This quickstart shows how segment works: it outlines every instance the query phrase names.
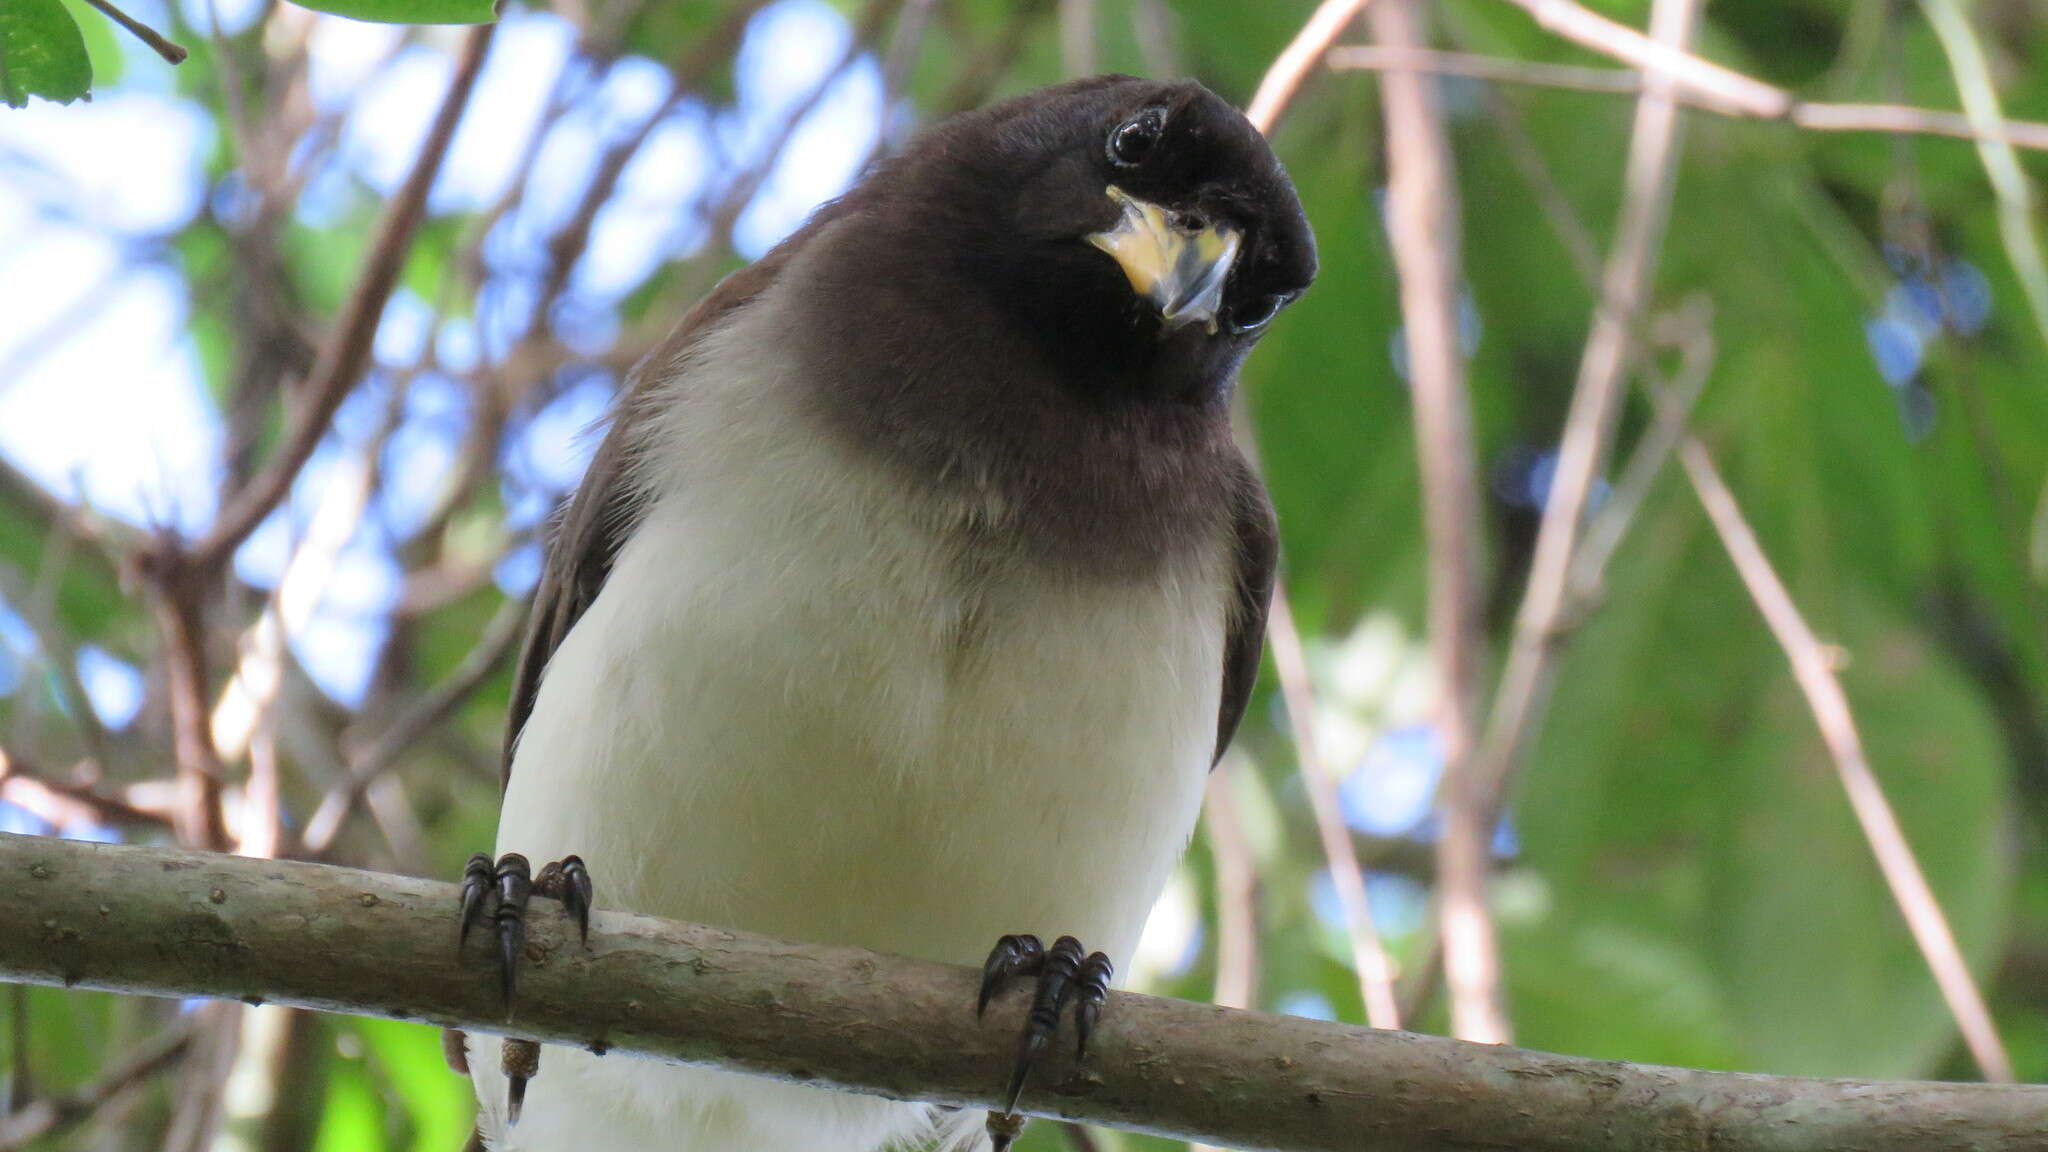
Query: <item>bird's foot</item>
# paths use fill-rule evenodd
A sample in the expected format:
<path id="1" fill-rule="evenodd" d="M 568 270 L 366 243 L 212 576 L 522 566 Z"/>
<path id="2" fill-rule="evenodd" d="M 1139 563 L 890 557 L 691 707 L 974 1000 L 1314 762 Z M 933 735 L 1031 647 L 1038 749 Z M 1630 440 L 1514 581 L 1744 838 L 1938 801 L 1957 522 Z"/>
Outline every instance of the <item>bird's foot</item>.
<path id="1" fill-rule="evenodd" d="M 1070 1004 L 1074 1006 L 1077 1037 L 1077 1058 L 1084 1058 L 1092 1031 L 1098 1021 L 1114 971 L 1112 962 L 1103 952 L 1090 953 L 1072 936 L 1059 937 L 1048 951 L 1036 935 L 1003 935 L 985 961 L 976 1014 L 981 1016 L 993 996 L 1014 976 L 1037 976 L 1038 983 L 1014 1063 L 1002 1113 L 991 1111 L 986 1125 L 996 1152 L 1004 1152 L 1021 1132 L 1024 1122 L 1015 1110 L 1029 1072 L 1055 1032 L 1061 1014 Z"/>
<path id="2" fill-rule="evenodd" d="M 458 937 L 459 949 L 473 927 L 489 919 L 495 926 L 500 985 L 508 1019 L 515 999 L 517 969 L 522 958 L 526 932 L 526 910 L 533 895 L 558 899 L 577 922 L 580 940 L 587 945 L 593 885 L 588 869 L 578 856 L 572 855 L 544 866 L 538 875 L 532 874 L 528 860 L 519 853 L 507 853 L 494 862 L 487 854 L 477 853 L 468 860 L 461 888 L 461 919 Z M 527 1082 L 538 1071 L 539 1045 L 530 1040 L 508 1039 L 503 1044 L 501 1064 L 508 1081 L 508 1119 L 516 1124 L 523 1102 Z"/>

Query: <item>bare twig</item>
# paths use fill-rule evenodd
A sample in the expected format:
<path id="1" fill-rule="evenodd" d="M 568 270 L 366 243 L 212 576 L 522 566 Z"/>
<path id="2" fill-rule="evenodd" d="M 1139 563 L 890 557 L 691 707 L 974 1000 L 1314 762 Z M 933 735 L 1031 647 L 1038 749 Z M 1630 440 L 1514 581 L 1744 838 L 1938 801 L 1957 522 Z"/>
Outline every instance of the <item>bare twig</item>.
<path id="1" fill-rule="evenodd" d="M 185 48 L 169 40 L 147 25 L 130 16 L 107 0 L 85 0 L 92 6 L 110 18 L 169 63 L 175 65 L 182 63 L 190 54 Z"/>
<path id="2" fill-rule="evenodd" d="M 1538 538 L 1527 590 L 1517 615 L 1508 657 L 1475 761 L 1475 776 L 1493 808 L 1532 739 L 1550 687 L 1556 651 L 1569 604 L 1571 562 L 1578 547 L 1586 506 L 1608 455 L 1634 349 L 1631 330 L 1648 296 L 1675 181 L 1679 122 L 1667 76 L 1656 72 L 1638 106 L 1629 155 L 1622 216 L 1581 363 Z M 1695 0 L 1659 0 L 1651 16 L 1662 54 L 1682 53 L 1696 14 Z"/>
<path id="3" fill-rule="evenodd" d="M 1373 922 L 1362 870 L 1341 811 L 1334 780 L 1321 758 L 1315 732 L 1315 702 L 1306 656 L 1284 580 L 1275 586 L 1269 615 L 1267 640 L 1274 657 L 1296 753 L 1297 765 L 1341 908 L 1368 1024 L 1381 1028 L 1399 1028 L 1401 1018 L 1393 990 L 1395 971 Z M 1268 136 L 1299 90 L 1304 77 L 1371 0 L 1325 0 L 1265 74 L 1246 116 L 1255 127 Z M 1240 394 L 1234 417 L 1241 441 L 1256 462 L 1256 443 L 1249 434 L 1249 420 Z"/>
<path id="4" fill-rule="evenodd" d="M 374 333 L 424 215 L 425 201 L 467 107 L 496 26 L 487 24 L 469 30 L 453 78 L 406 179 L 387 204 L 347 302 L 317 356 L 281 449 L 225 507 L 207 534 L 190 549 L 186 562 L 203 571 L 216 571 L 282 501 L 327 430 L 336 411 L 363 374 L 372 354 Z"/>
<path id="5" fill-rule="evenodd" d="M 1490 866 L 1491 806 L 1471 764 L 1483 637 L 1478 593 L 1477 476 L 1463 358 L 1458 348 L 1457 301 L 1460 261 L 1455 172 L 1446 133 L 1430 87 L 1420 73 L 1393 69 L 1382 75 L 1389 175 L 1385 221 L 1398 274 L 1416 433 L 1429 571 L 1428 631 L 1437 691 L 1433 720 L 1444 749 L 1443 783 L 1439 793 L 1438 894 L 1454 1034 L 1464 1039 L 1503 1044 L 1511 1035 L 1501 994 L 1497 947 L 1483 892 Z M 1426 40 L 1414 0 L 1383 0 L 1368 13 L 1372 34 L 1381 45 L 1397 49 L 1419 48 Z"/>
<path id="6" fill-rule="evenodd" d="M 1343 914 L 1368 1023 L 1375 1028 L 1400 1028 L 1400 1017 L 1393 987 L 1395 972 L 1374 925 L 1362 871 L 1342 817 L 1335 781 L 1322 760 L 1315 732 L 1315 702 L 1301 637 L 1283 587 L 1277 587 L 1271 608 L 1268 634 L 1296 750 L 1300 778 L 1309 797 L 1318 832 Z"/>
<path id="7" fill-rule="evenodd" d="M 652 134 L 683 102 L 699 94 L 711 72 L 729 59 L 747 25 L 762 5 L 762 0 L 749 0 L 734 7 L 721 21 L 680 56 L 672 68 L 672 88 L 670 94 L 629 133 L 606 150 L 596 166 L 577 207 L 547 244 L 548 260 L 527 325 L 527 340 L 535 339 L 548 328 L 551 311 L 565 290 L 575 266 L 586 248 L 599 213 L 612 198 L 626 168 Z"/>
<path id="8" fill-rule="evenodd" d="M 132 1089 L 175 1065 L 185 1054 L 193 1040 L 191 1024 L 182 1021 L 147 1042 L 135 1053 L 101 1078 L 68 1095 L 41 1099 L 0 1119 L 0 1152 L 22 1148 L 85 1120 Z"/>
<path id="9" fill-rule="evenodd" d="M 1246 112 L 1247 119 L 1264 134 L 1270 135 L 1309 73 L 1319 64 L 1336 40 L 1372 0 L 1323 0 L 1315 12 L 1267 70 Z"/>
<path id="10" fill-rule="evenodd" d="M 337 560 L 355 532 L 370 500 L 375 448 L 345 461 L 324 484 L 319 504 L 302 539 L 290 555 L 273 596 L 256 623 L 240 638 L 238 663 L 210 716 L 210 729 L 218 754 L 225 763 L 242 757 L 281 685 L 288 638 L 298 633 L 311 621 L 335 572 Z"/>
<path id="11" fill-rule="evenodd" d="M 893 117 L 896 103 L 902 96 L 907 86 L 939 0 L 906 0 L 895 24 L 882 63 L 883 116 Z"/>
<path id="12" fill-rule="evenodd" d="M 1634 70 L 1583 67 L 1422 48 L 1399 49 L 1379 44 L 1336 46 L 1326 54 L 1330 69 L 1370 71 L 1395 70 L 1454 76 L 1584 92 L 1634 94 L 1642 89 L 1642 73 Z"/>
<path id="13" fill-rule="evenodd" d="M 1178 18 L 1163 0 L 1135 0 L 1130 15 L 1133 35 L 1148 74 L 1157 77 L 1179 76 L 1185 73 Z"/>
<path id="14" fill-rule="evenodd" d="M 1211 772 L 1206 791 L 1204 818 L 1215 876 L 1216 899 L 1215 932 L 1217 938 L 1213 1004 L 1240 1009 L 1255 1007 L 1259 960 L 1256 870 L 1234 794 L 1233 776 L 1235 761 L 1227 760 Z M 1188 1152 L 1225 1152 L 1209 1144 L 1191 1144 Z"/>
<path id="15" fill-rule="evenodd" d="M 1855 815 L 1894 898 L 1979 1069 L 1988 1081 L 2009 1082 L 2015 1077 L 2012 1063 L 1946 918 L 1871 767 L 1826 645 L 1812 632 L 1764 552 L 1703 443 L 1688 434 L 1679 445 L 1679 459 L 1735 567 L 1788 659 L 1795 679 L 1808 702 Z"/>
<path id="16" fill-rule="evenodd" d="M 1824 132 L 1910 134 L 1976 141 L 2002 135 L 2013 147 L 2048 151 L 2048 123 L 1996 119 L 1980 128 L 1969 115 L 1896 103 L 1864 103 L 1807 101 L 1794 98 L 1784 112 L 1771 112 L 1773 105 L 1751 108 L 1723 103 L 1696 88 L 1680 85 L 1672 95 L 1679 103 L 1723 115 L 1783 120 L 1799 128 Z M 1331 69 L 1375 71 L 1398 67 L 1440 75 L 1453 75 L 1519 85 L 1606 94 L 1636 94 L 1642 92 L 1644 72 L 1633 69 L 1604 69 L 1509 59 L 1478 54 L 1439 51 L 1395 52 L 1379 46 L 1345 45 L 1331 49 L 1327 60 Z"/>
<path id="17" fill-rule="evenodd" d="M 2012 126 L 2003 121 L 1999 99 L 1981 45 L 1959 0 L 1921 0 L 1946 56 L 1969 122 L 1976 133 L 1977 150 L 1999 204 L 1999 233 L 2026 297 L 2040 337 L 2048 341 L 2048 261 L 2034 223 L 2036 195 L 2015 153 Z M 2048 135 L 2048 126 L 2041 126 L 2044 135 Z"/>
<path id="18" fill-rule="evenodd" d="M 1232 763 L 1228 760 L 1211 773 L 1206 792 L 1204 816 L 1216 879 L 1216 917 L 1217 955 L 1213 1002 L 1227 1007 L 1246 1008 L 1254 1007 L 1258 977 L 1257 873 L 1234 793 Z"/>
<path id="19" fill-rule="evenodd" d="M 345 778 L 335 783 L 307 823 L 302 839 L 303 854 L 315 858 L 324 857 L 332 846 L 348 815 L 365 791 L 379 776 L 391 768 L 418 739 L 452 715 L 500 666 L 516 646 L 522 634 L 527 604 L 513 599 L 502 605 L 476 646 L 440 685 L 393 721 L 365 751 L 350 764 Z"/>
<path id="20" fill-rule="evenodd" d="M 0 799 L 28 810 L 44 821 L 60 828 L 84 824 L 130 824 L 161 828 L 169 823 L 169 813 L 139 807 L 125 799 L 104 795 L 90 787 L 50 779 L 0 747 Z"/>
<path id="21" fill-rule="evenodd" d="M 841 54 L 810 89 L 797 99 L 784 113 L 772 136 L 754 159 L 719 191 L 706 217 L 713 240 L 729 238 L 738 219 L 778 163 L 795 131 L 877 38 L 886 20 L 905 0 L 868 0 Z"/>
<path id="22" fill-rule="evenodd" d="M 223 784 L 222 767 L 212 739 L 208 711 L 208 663 L 202 604 L 205 593 L 196 584 L 193 571 L 181 568 L 159 574 L 151 589 L 150 603 L 158 624 L 172 727 L 179 796 L 173 815 L 173 827 L 181 844 L 218 849 L 227 847 L 228 838 L 221 801 Z"/>
<path id="23" fill-rule="evenodd" d="M 996 1103 L 1013 1057 L 1024 992 L 1006 996 L 979 1022 L 971 1007 L 980 971 L 834 946 L 803 944 L 606 910 L 593 914 L 587 949 L 569 917 L 533 917 L 516 1021 L 508 1025 L 495 983 L 480 978 L 491 942 L 474 938 L 463 956 L 450 947 L 455 885 L 311 864 L 0 835 L 0 923 L 43 926 L 0 935 L 0 979 L 146 994 L 248 998 L 317 1009 L 391 1016 L 610 1051 L 611 1057 L 680 1060 L 885 1096 L 982 1109 Z M 1025 1103 L 1036 1111 L 1226 1146 L 1307 1152 L 1468 1152 L 1476 1148 L 1585 1152 L 1712 1146 L 1717 1152 L 2013 1152 L 2038 1146 L 2048 1086 L 1911 1084 L 1780 1078 L 1591 1061 L 1113 991 L 1082 1067 L 1067 1044 L 1048 1047 Z"/>
<path id="24" fill-rule="evenodd" d="M 1775 119 L 1787 116 L 1796 101 L 1790 93 L 1689 53 L 1684 46 L 1628 27 L 1570 0 L 1508 0 L 1528 12 L 1543 27 L 1592 51 L 1621 60 L 1661 78 L 1667 90 L 1687 89 L 1700 99 L 1739 114 Z"/>
<path id="25" fill-rule="evenodd" d="M 1706 301 L 1702 297 L 1691 306 L 1679 369 L 1669 382 L 1654 385 L 1656 410 L 1653 422 L 1637 442 L 1608 496 L 1589 521 L 1569 567 L 1566 614 L 1573 617 L 1600 594 L 1608 564 L 1680 440 L 1711 371 L 1717 349 L 1708 322 Z"/>

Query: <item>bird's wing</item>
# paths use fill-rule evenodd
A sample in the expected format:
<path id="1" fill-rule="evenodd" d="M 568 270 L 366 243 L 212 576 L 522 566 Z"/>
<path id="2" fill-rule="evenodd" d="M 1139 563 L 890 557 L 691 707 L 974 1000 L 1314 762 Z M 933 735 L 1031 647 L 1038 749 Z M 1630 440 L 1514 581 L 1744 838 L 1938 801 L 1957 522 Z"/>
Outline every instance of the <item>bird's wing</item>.
<path id="1" fill-rule="evenodd" d="M 631 474 L 639 426 L 648 416 L 648 406 L 635 402 L 715 324 L 762 293 L 794 252 L 796 236 L 758 261 L 726 277 L 685 316 L 668 338 L 636 366 L 617 405 L 612 424 L 572 500 L 565 506 L 551 535 L 513 685 L 502 763 L 502 781 L 508 784 L 516 743 L 534 704 L 546 666 L 577 621 L 597 597 L 611 571 L 619 549 L 638 525 L 645 508 Z"/>
<path id="2" fill-rule="evenodd" d="M 1278 550 L 1277 520 L 1268 495 L 1249 463 L 1239 462 L 1231 489 L 1236 556 L 1234 587 L 1222 671 L 1223 679 L 1213 763 L 1221 760 L 1245 713 L 1259 669 L 1270 603 L 1274 589 Z"/>

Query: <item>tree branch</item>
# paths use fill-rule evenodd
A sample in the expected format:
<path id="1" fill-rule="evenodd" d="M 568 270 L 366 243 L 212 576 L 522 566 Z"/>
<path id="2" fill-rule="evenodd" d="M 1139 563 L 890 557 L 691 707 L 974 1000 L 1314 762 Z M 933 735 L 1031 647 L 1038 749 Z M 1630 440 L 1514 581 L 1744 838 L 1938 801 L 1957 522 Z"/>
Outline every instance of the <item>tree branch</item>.
<path id="1" fill-rule="evenodd" d="M 1676 74 L 1653 71 L 1637 108 L 1628 161 L 1621 218 L 1605 270 L 1593 321 L 1582 355 L 1526 590 L 1515 620 L 1513 639 L 1474 762 L 1475 786 L 1496 806 L 1534 736 L 1549 696 L 1570 595 L 1572 558 L 1578 549 L 1588 500 L 1608 458 L 1630 368 L 1637 353 L 1633 328 L 1649 296 L 1676 180 L 1680 123 L 1672 94 Z M 1696 18 L 1697 4 L 1682 0 L 1665 0 L 1652 10 L 1658 37 L 1644 41 L 1661 53 L 1682 56 Z"/>
<path id="2" fill-rule="evenodd" d="M 1246 111 L 1247 118 L 1263 134 L 1270 135 L 1307 76 L 1324 57 L 1336 40 L 1371 0 L 1323 0 L 1308 21 L 1268 69 Z"/>
<path id="3" fill-rule="evenodd" d="M 371 357 L 374 334 L 424 216 L 428 195 L 467 107 L 494 33 L 495 25 L 482 25 L 469 31 L 454 75 L 412 169 L 385 209 L 360 274 L 302 390 L 303 398 L 278 455 L 226 504 L 209 533 L 189 550 L 189 563 L 205 571 L 226 565 L 235 550 L 282 501 L 319 444 L 347 395 L 361 378 Z"/>
<path id="4" fill-rule="evenodd" d="M 1826 647 L 1808 625 L 1764 551 L 1702 442 L 1688 433 L 1679 443 L 1678 455 L 1697 496 L 1756 605 L 1785 654 L 1835 766 L 1845 792 L 1881 872 L 1979 1069 L 1987 1080 L 2010 1082 L 2015 1076 L 2011 1059 L 1946 917 L 1869 762 L 1846 695 L 1837 678 Z"/>
<path id="5" fill-rule="evenodd" d="M 480 936 L 465 957 L 455 954 L 455 885 L 302 863 L 0 834 L 0 923 L 26 927 L 0 933 L 0 979 L 153 995 L 231 997 L 515 1034 L 619 1054 L 695 1063 L 898 1098 L 983 1108 L 995 1105 L 1013 1055 L 1021 993 L 978 1022 L 971 1010 L 977 971 L 612 912 L 597 913 L 588 951 L 578 946 L 568 917 L 534 916 L 516 1013 L 506 1019 Z M 1037 1111 L 1237 1148 L 1339 1152 L 1458 1152 L 1509 1147 L 1529 1152 L 1712 1148 L 1719 1152 L 2015 1152 L 2038 1147 L 2048 1088 L 1973 1084 L 1881 1083 L 1768 1077 L 1584 1060 L 1116 992 L 1081 1068 L 1059 1044 L 1025 1099 Z"/>
<path id="6" fill-rule="evenodd" d="M 1680 85 L 1672 95 L 1682 105 L 1725 116 L 1782 119 L 1799 128 L 1821 132 L 1927 135 L 1976 142 L 2001 137 L 2017 149 L 2048 150 L 2048 123 L 2019 120 L 1989 120 L 1981 129 L 1967 114 L 1896 103 L 1843 103 L 1794 99 L 1782 114 L 1765 107 L 1729 106 L 1696 89 Z M 1326 60 L 1332 70 L 1378 71 L 1397 68 L 1519 85 L 1591 93 L 1634 95 L 1644 90 L 1644 72 L 1630 68 L 1598 68 L 1520 60 L 1471 53 L 1427 50 L 1403 51 L 1376 45 L 1342 45 L 1331 49 Z"/>
<path id="7" fill-rule="evenodd" d="M 1512 1033 L 1502 995 L 1497 943 L 1483 894 L 1491 861 L 1492 807 L 1472 759 L 1484 638 L 1478 575 L 1478 476 L 1464 358 L 1458 346 L 1457 299 L 1461 274 L 1460 231 L 1455 165 L 1446 129 L 1429 80 L 1418 72 L 1396 69 L 1381 75 L 1388 170 L 1386 226 L 1396 265 L 1412 396 L 1428 564 L 1427 629 L 1436 683 L 1433 719 L 1445 753 L 1437 808 L 1441 830 L 1436 852 L 1440 911 L 1453 1034 L 1464 1039 L 1504 1044 Z M 1388 0 L 1373 7 L 1367 17 L 1374 40 L 1396 50 L 1420 47 L 1426 40 L 1423 9 L 1411 0 Z"/>

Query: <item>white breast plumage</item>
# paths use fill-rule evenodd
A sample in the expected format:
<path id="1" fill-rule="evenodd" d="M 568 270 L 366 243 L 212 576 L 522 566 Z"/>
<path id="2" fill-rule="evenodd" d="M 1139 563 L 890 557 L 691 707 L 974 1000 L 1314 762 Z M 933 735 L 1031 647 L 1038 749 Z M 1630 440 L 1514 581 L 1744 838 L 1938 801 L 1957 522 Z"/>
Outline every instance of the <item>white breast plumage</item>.
<path id="1" fill-rule="evenodd" d="M 516 753 L 496 847 L 542 861 L 577 852 L 592 866 L 600 905 L 974 965 L 1002 932 L 1074 935 L 1123 962 L 1194 824 L 1214 742 L 1228 601 L 1227 550 L 1188 557 L 1141 584 L 1107 584 L 1027 561 L 965 580 L 931 508 L 905 495 L 906 480 L 827 436 L 807 410 L 783 344 L 774 289 L 699 344 L 679 373 L 645 459 L 649 507 L 597 599 L 554 655 Z M 554 1152 L 860 1152 L 916 1131 L 926 1109 L 731 1076 L 552 1049 L 509 1141 L 495 1113 L 503 1098 L 493 1041 L 478 1039 L 477 1070 L 491 1146 Z M 963 505 L 947 514 L 987 520 L 1001 509 Z"/>

